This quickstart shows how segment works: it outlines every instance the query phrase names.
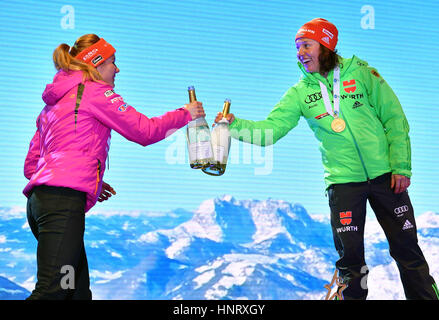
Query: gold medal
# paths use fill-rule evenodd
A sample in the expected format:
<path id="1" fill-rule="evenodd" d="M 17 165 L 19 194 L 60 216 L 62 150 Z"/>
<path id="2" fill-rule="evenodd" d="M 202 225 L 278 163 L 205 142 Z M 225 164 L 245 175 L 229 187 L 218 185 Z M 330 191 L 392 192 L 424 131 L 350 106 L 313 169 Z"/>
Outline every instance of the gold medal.
<path id="1" fill-rule="evenodd" d="M 337 117 L 335 118 L 334 118 L 331 124 L 331 126 L 332 130 L 338 133 L 343 131 L 345 129 L 346 125 L 345 121 L 342 119 Z"/>

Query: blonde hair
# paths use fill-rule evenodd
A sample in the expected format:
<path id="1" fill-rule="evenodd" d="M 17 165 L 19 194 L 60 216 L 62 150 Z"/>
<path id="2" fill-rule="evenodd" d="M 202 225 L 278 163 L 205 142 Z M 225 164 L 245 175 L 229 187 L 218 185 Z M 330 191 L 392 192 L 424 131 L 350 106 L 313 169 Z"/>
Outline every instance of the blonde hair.
<path id="1" fill-rule="evenodd" d="M 97 35 L 93 34 L 86 34 L 77 39 L 75 43 L 72 47 L 64 43 L 60 44 L 53 52 L 53 59 L 55 67 L 58 70 L 62 69 L 66 71 L 75 70 L 79 70 L 83 71 L 84 75 L 84 80 L 89 80 L 98 81 L 103 79 L 96 68 L 81 61 L 75 58 L 75 56 L 85 49 L 89 47 L 99 41 L 100 39 Z"/>

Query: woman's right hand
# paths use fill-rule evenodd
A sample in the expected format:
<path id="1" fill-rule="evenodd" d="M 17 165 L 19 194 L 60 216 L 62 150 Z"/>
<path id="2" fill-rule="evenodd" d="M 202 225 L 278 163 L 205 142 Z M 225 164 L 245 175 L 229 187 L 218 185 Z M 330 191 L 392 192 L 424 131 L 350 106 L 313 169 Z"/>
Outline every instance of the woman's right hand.
<path id="1" fill-rule="evenodd" d="M 235 117 L 233 113 L 229 113 L 228 115 L 227 113 L 226 119 L 228 120 L 229 124 L 232 124 L 235 119 Z M 215 119 L 215 123 L 218 123 L 223 118 L 223 114 L 220 112 L 219 111 Z"/>
<path id="2" fill-rule="evenodd" d="M 204 109 L 202 105 L 202 102 L 198 101 L 194 101 L 190 103 L 185 105 L 185 107 L 190 113 L 192 117 L 192 120 L 194 120 L 201 117 L 205 117 L 206 115 L 204 111 Z"/>
<path id="3" fill-rule="evenodd" d="M 108 184 L 103 181 L 102 185 L 101 194 L 99 195 L 98 200 L 100 202 L 102 202 L 109 199 L 112 195 L 116 195 L 116 191 Z"/>

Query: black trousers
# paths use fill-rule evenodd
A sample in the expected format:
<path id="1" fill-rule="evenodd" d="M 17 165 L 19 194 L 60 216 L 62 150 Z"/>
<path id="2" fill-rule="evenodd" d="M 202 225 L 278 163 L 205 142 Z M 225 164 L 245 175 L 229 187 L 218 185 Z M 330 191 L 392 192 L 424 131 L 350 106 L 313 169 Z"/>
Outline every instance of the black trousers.
<path id="1" fill-rule="evenodd" d="M 92 296 L 89 286 L 89 275 L 88 266 L 83 239 L 85 227 L 85 212 L 86 194 L 69 188 L 45 186 L 35 186 L 27 203 L 27 217 L 29 225 L 35 237 L 38 241 L 37 254 L 37 282 L 34 290 L 27 299 L 32 300 L 89 300 Z"/>
<path id="2" fill-rule="evenodd" d="M 347 288 L 342 291 L 343 298 L 347 300 L 352 299 L 367 299 L 367 277 L 368 271 L 364 256 L 364 228 L 366 216 L 366 204 L 368 199 L 379 223 L 383 229 L 389 244 L 390 254 L 396 261 L 405 293 L 407 299 L 426 300 L 438 300 L 437 286 L 429 273 L 429 267 L 418 244 L 417 231 L 413 209 L 407 191 L 396 195 L 390 187 L 391 179 L 391 173 L 387 173 L 368 182 L 339 184 L 332 185 L 328 190 L 328 195 L 331 212 L 331 223 L 335 246 L 340 258 L 336 263 L 339 274 Z"/>

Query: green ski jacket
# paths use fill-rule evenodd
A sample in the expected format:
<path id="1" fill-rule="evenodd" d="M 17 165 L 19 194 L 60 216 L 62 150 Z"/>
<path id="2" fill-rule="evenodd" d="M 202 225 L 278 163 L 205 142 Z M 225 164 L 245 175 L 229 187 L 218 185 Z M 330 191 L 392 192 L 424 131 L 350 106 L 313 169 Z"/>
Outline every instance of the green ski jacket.
<path id="1" fill-rule="evenodd" d="M 350 59 L 340 58 L 340 116 L 346 123 L 346 127 L 340 134 L 331 129 L 332 116 L 327 113 L 322 97 L 319 80 L 326 86 L 331 102 L 333 98 L 333 70 L 325 78 L 318 73 L 307 73 L 300 62 L 297 63 L 304 74 L 298 82 L 287 91 L 265 120 L 253 121 L 236 118 L 230 126 L 232 137 L 242 141 L 263 146 L 273 144 L 283 137 L 297 125 L 301 115 L 305 118 L 318 140 L 323 162 L 325 182 L 328 188 L 332 184 L 367 181 L 388 172 L 411 177 L 411 152 L 408 123 L 399 101 L 392 89 L 374 68 L 370 67 L 366 62 L 354 56 Z"/>

